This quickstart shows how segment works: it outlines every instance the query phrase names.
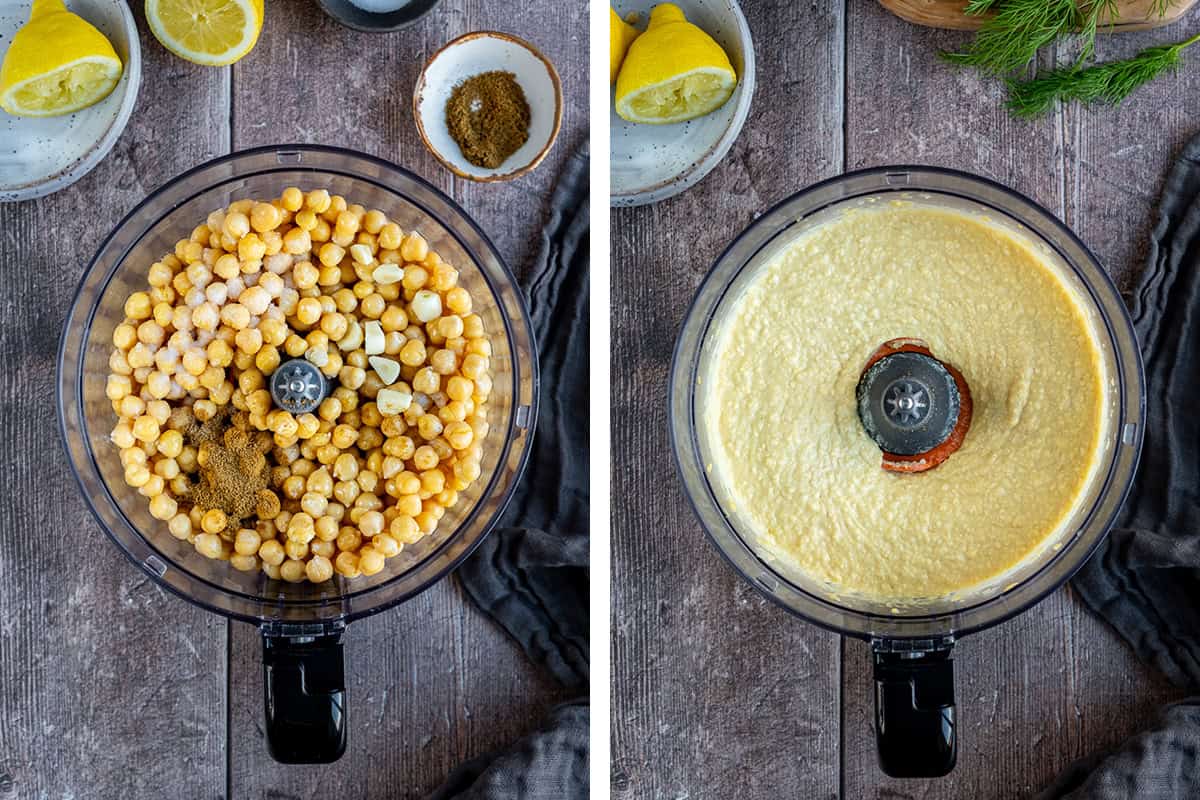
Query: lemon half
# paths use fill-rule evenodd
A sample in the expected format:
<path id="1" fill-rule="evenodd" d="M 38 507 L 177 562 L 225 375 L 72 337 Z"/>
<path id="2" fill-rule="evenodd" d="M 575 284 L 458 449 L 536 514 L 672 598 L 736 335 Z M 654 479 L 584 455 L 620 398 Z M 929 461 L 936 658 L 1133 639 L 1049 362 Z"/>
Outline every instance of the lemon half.
<path id="1" fill-rule="evenodd" d="M 177 56 L 198 64 L 213 66 L 224 66 L 239 60 L 251 50 L 257 41 L 263 22 L 263 0 L 145 0 L 145 13 L 151 31 L 161 44 Z"/>
<path id="2" fill-rule="evenodd" d="M 29 22 L 15 34 L 0 67 L 0 107 L 12 115 L 30 117 L 48 117 L 70 114 L 97 103 L 109 95 L 116 86 L 122 74 L 122 63 L 107 38 L 85 20 L 67 10 L 62 0 L 35 0 Z"/>
<path id="3" fill-rule="evenodd" d="M 629 47 L 617 78 L 615 108 L 619 116 L 631 122 L 657 124 L 678 123 L 708 114 L 725 104 L 733 94 L 737 84 L 737 76 L 724 50 L 706 33 L 694 24 L 687 22 L 682 11 L 670 2 L 654 7 L 646 31 L 635 39 Z"/>

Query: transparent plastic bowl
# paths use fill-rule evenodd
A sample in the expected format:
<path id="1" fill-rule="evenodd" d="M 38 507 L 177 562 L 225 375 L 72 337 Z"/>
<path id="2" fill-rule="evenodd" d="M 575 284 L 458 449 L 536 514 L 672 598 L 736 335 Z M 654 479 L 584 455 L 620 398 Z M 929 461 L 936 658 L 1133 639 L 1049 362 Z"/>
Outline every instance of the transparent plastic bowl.
<path id="1" fill-rule="evenodd" d="M 458 565 L 492 528 L 507 503 L 525 465 L 537 407 L 538 372 L 528 313 L 519 287 L 486 235 L 454 202 L 420 178 L 383 160 L 341 149 L 306 145 L 286 145 L 253 149 L 213 160 L 168 182 L 131 211 L 101 245 L 83 277 L 63 331 L 59 350 L 58 401 L 61 430 L 72 468 L 90 508 L 115 544 L 157 583 L 206 609 L 260 626 L 264 635 L 268 717 L 273 754 L 284 761 L 326 761 L 339 756 L 344 746 L 344 688 L 341 678 L 341 630 L 348 622 L 395 605 L 424 590 Z M 150 516 L 146 499 L 125 484 L 118 451 L 108 438 L 116 420 L 105 392 L 113 328 L 122 322 L 125 297 L 146 286 L 147 269 L 214 210 L 240 198 L 274 198 L 289 185 L 326 189 L 354 203 L 382 210 L 403 229 L 420 231 L 435 251 L 460 270 L 460 284 L 470 290 L 492 341 L 494 389 L 489 401 L 490 434 L 485 441 L 481 476 L 445 515 L 434 533 L 390 559 L 378 575 L 347 580 L 339 575 L 322 584 L 293 584 L 235 570 L 226 562 L 210 560 L 169 534 L 165 524 Z M 318 689 L 295 699 L 288 691 L 307 687 Z M 287 716 L 297 716 L 298 730 L 287 729 Z M 322 711 L 336 706 L 336 726 Z"/>
<path id="2" fill-rule="evenodd" d="M 955 638 L 998 623 L 1026 609 L 1063 584 L 1086 561 L 1107 532 L 1132 483 L 1140 451 L 1145 416 L 1143 368 L 1132 324 L 1114 283 L 1079 239 L 1050 213 L 1026 197 L 989 180 L 952 170 L 914 166 L 893 166 L 854 172 L 820 183 L 791 196 L 761 216 L 725 250 L 699 288 L 677 340 L 669 385 L 669 423 L 673 447 L 686 492 L 709 538 L 732 566 L 764 595 L 798 616 L 834 631 L 869 640 L 875 650 L 881 763 L 890 773 L 900 775 L 946 774 L 954 763 L 952 676 L 948 654 Z M 754 552 L 750 535 L 738 527 L 737 516 L 721 506 L 722 487 L 712 485 L 707 472 L 697 384 L 724 313 L 733 306 L 750 277 L 796 236 L 842 210 L 878 200 L 908 199 L 986 215 L 1043 245 L 1091 308 L 1100 336 L 1099 346 L 1109 379 L 1106 395 L 1110 434 L 1102 446 L 1103 463 L 1087 492 L 1088 501 L 1061 540 L 984 592 L 892 611 L 888 606 L 840 597 L 797 575 L 785 575 Z M 889 719 L 892 737 L 884 737 L 884 699 L 893 688 L 897 693 L 891 710 L 931 713 L 911 720 Z M 921 695 L 937 701 L 922 709 Z"/>

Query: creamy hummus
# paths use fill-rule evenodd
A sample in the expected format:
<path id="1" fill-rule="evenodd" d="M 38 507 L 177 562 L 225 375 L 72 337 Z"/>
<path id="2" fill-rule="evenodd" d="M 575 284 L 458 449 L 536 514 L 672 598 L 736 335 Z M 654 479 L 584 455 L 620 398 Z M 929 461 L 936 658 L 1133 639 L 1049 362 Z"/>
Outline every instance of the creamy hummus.
<path id="1" fill-rule="evenodd" d="M 1098 467 L 1106 419 L 1103 389 L 1106 379 L 1092 316 L 1062 272 L 1025 236 L 964 212 L 911 203 L 888 203 L 846 211 L 802 234 L 757 270 L 718 324 L 698 390 L 710 481 L 754 548 L 789 576 L 815 581 L 830 590 L 887 602 L 940 598 L 1004 580 L 1006 573 L 1053 544 L 1081 507 Z M 974 398 L 974 417 L 961 449 L 934 470 L 918 474 L 892 474 L 881 469 L 881 451 L 863 430 L 856 411 L 855 388 L 865 361 L 881 343 L 900 336 L 924 339 L 937 357 L 960 368 Z"/>

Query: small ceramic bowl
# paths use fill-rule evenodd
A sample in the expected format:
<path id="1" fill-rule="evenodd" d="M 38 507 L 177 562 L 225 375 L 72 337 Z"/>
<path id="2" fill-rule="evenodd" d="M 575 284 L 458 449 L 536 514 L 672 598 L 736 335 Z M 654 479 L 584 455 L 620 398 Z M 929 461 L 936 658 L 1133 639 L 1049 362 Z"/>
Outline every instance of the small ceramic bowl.
<path id="1" fill-rule="evenodd" d="M 738 76 L 738 87 L 725 105 L 708 115 L 682 123 L 666 125 L 628 123 L 611 110 L 610 147 L 610 203 L 614 206 L 634 206 L 655 203 L 685 191 L 706 176 L 725 156 L 738 136 L 748 115 L 755 86 L 755 57 L 749 28 L 737 0 L 674 0 L 688 19 L 712 36 L 726 52 Z M 617 0 L 614 7 L 623 17 L 632 12 L 638 13 L 643 27 L 653 7 L 663 0 Z M 610 88 L 610 110 L 613 106 L 613 96 Z"/>
<path id="2" fill-rule="evenodd" d="M 392 10 L 372 11 L 373 8 L 386 8 L 397 4 L 401 0 L 360 0 L 359 5 L 347 0 L 319 0 L 319 4 L 326 14 L 346 27 L 365 32 L 390 32 L 410 26 L 434 9 L 441 0 L 404 0 L 402 5 Z"/>
<path id="3" fill-rule="evenodd" d="M 40 197 L 67 187 L 86 174 L 108 154 L 124 129 L 132 113 L 141 79 L 141 53 L 135 20 L 126 0 L 66 0 L 69 10 L 83 17 L 108 38 L 123 63 L 123 73 L 112 93 L 99 103 L 70 115 L 44 118 L 15 117 L 0 110 L 0 202 L 20 201 Z M 15 32 L 27 22 L 32 4 L 29 0 L 0 3 L 0 59 L 5 54 Z"/>
<path id="4" fill-rule="evenodd" d="M 509 180 L 531 171 L 543 160 L 557 137 L 561 124 L 563 102 L 560 79 L 553 65 L 531 44 L 515 36 L 494 32 L 474 32 L 447 43 L 428 61 L 418 79 L 414 93 L 414 115 L 420 136 L 433 155 L 446 167 L 459 176 L 481 182 Z M 474 75 L 497 70 L 506 71 L 515 75 L 529 106 L 531 116 L 528 141 L 496 169 L 479 167 L 467 161 L 457 143 L 451 138 L 446 121 L 446 105 L 453 88 Z"/>

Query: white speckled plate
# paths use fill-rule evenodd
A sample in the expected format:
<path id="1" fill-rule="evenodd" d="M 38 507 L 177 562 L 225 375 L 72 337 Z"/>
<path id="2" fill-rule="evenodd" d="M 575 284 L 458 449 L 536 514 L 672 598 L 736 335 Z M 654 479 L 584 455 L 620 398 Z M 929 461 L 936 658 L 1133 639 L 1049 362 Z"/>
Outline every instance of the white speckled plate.
<path id="1" fill-rule="evenodd" d="M 109 39 L 123 63 L 122 77 L 113 92 L 100 103 L 67 116 L 47 118 L 20 118 L 0 110 L 0 202 L 25 200 L 43 196 L 69 186 L 88 172 L 109 153 L 132 113 L 141 77 L 141 54 L 135 21 L 126 0 L 66 0 L 67 8 L 87 20 Z M 15 32 L 27 22 L 32 4 L 29 0 L 0 0 L 0 59 L 6 52 Z"/>
<path id="2" fill-rule="evenodd" d="M 634 206 L 654 203 L 684 191 L 706 176 L 727 153 L 739 134 L 748 114 L 755 84 L 755 60 L 749 27 L 736 0 L 674 0 L 688 19 L 711 35 L 725 50 L 739 78 L 739 84 L 730 100 L 718 110 L 704 117 L 674 125 L 649 125 L 628 123 L 611 110 L 610 157 L 610 201 L 613 206 Z M 634 11 L 640 15 L 639 29 L 643 29 L 650 10 L 662 0 L 618 0 L 613 5 L 622 17 Z M 612 92 L 610 88 L 610 110 L 612 106 Z"/>
<path id="3" fill-rule="evenodd" d="M 467 34 L 446 44 L 429 60 L 418 79 L 414 92 L 414 114 L 420 136 L 435 157 L 458 176 L 482 182 L 502 181 L 518 177 L 535 168 L 549 151 L 560 129 L 562 114 L 562 94 L 559 76 L 551 63 L 531 44 L 517 37 L 502 33 L 484 31 Z M 471 76 L 494 70 L 503 70 L 514 74 L 530 108 L 529 136 L 525 144 L 496 169 L 481 168 L 468 162 L 451 136 L 446 123 L 446 104 L 455 86 Z"/>

